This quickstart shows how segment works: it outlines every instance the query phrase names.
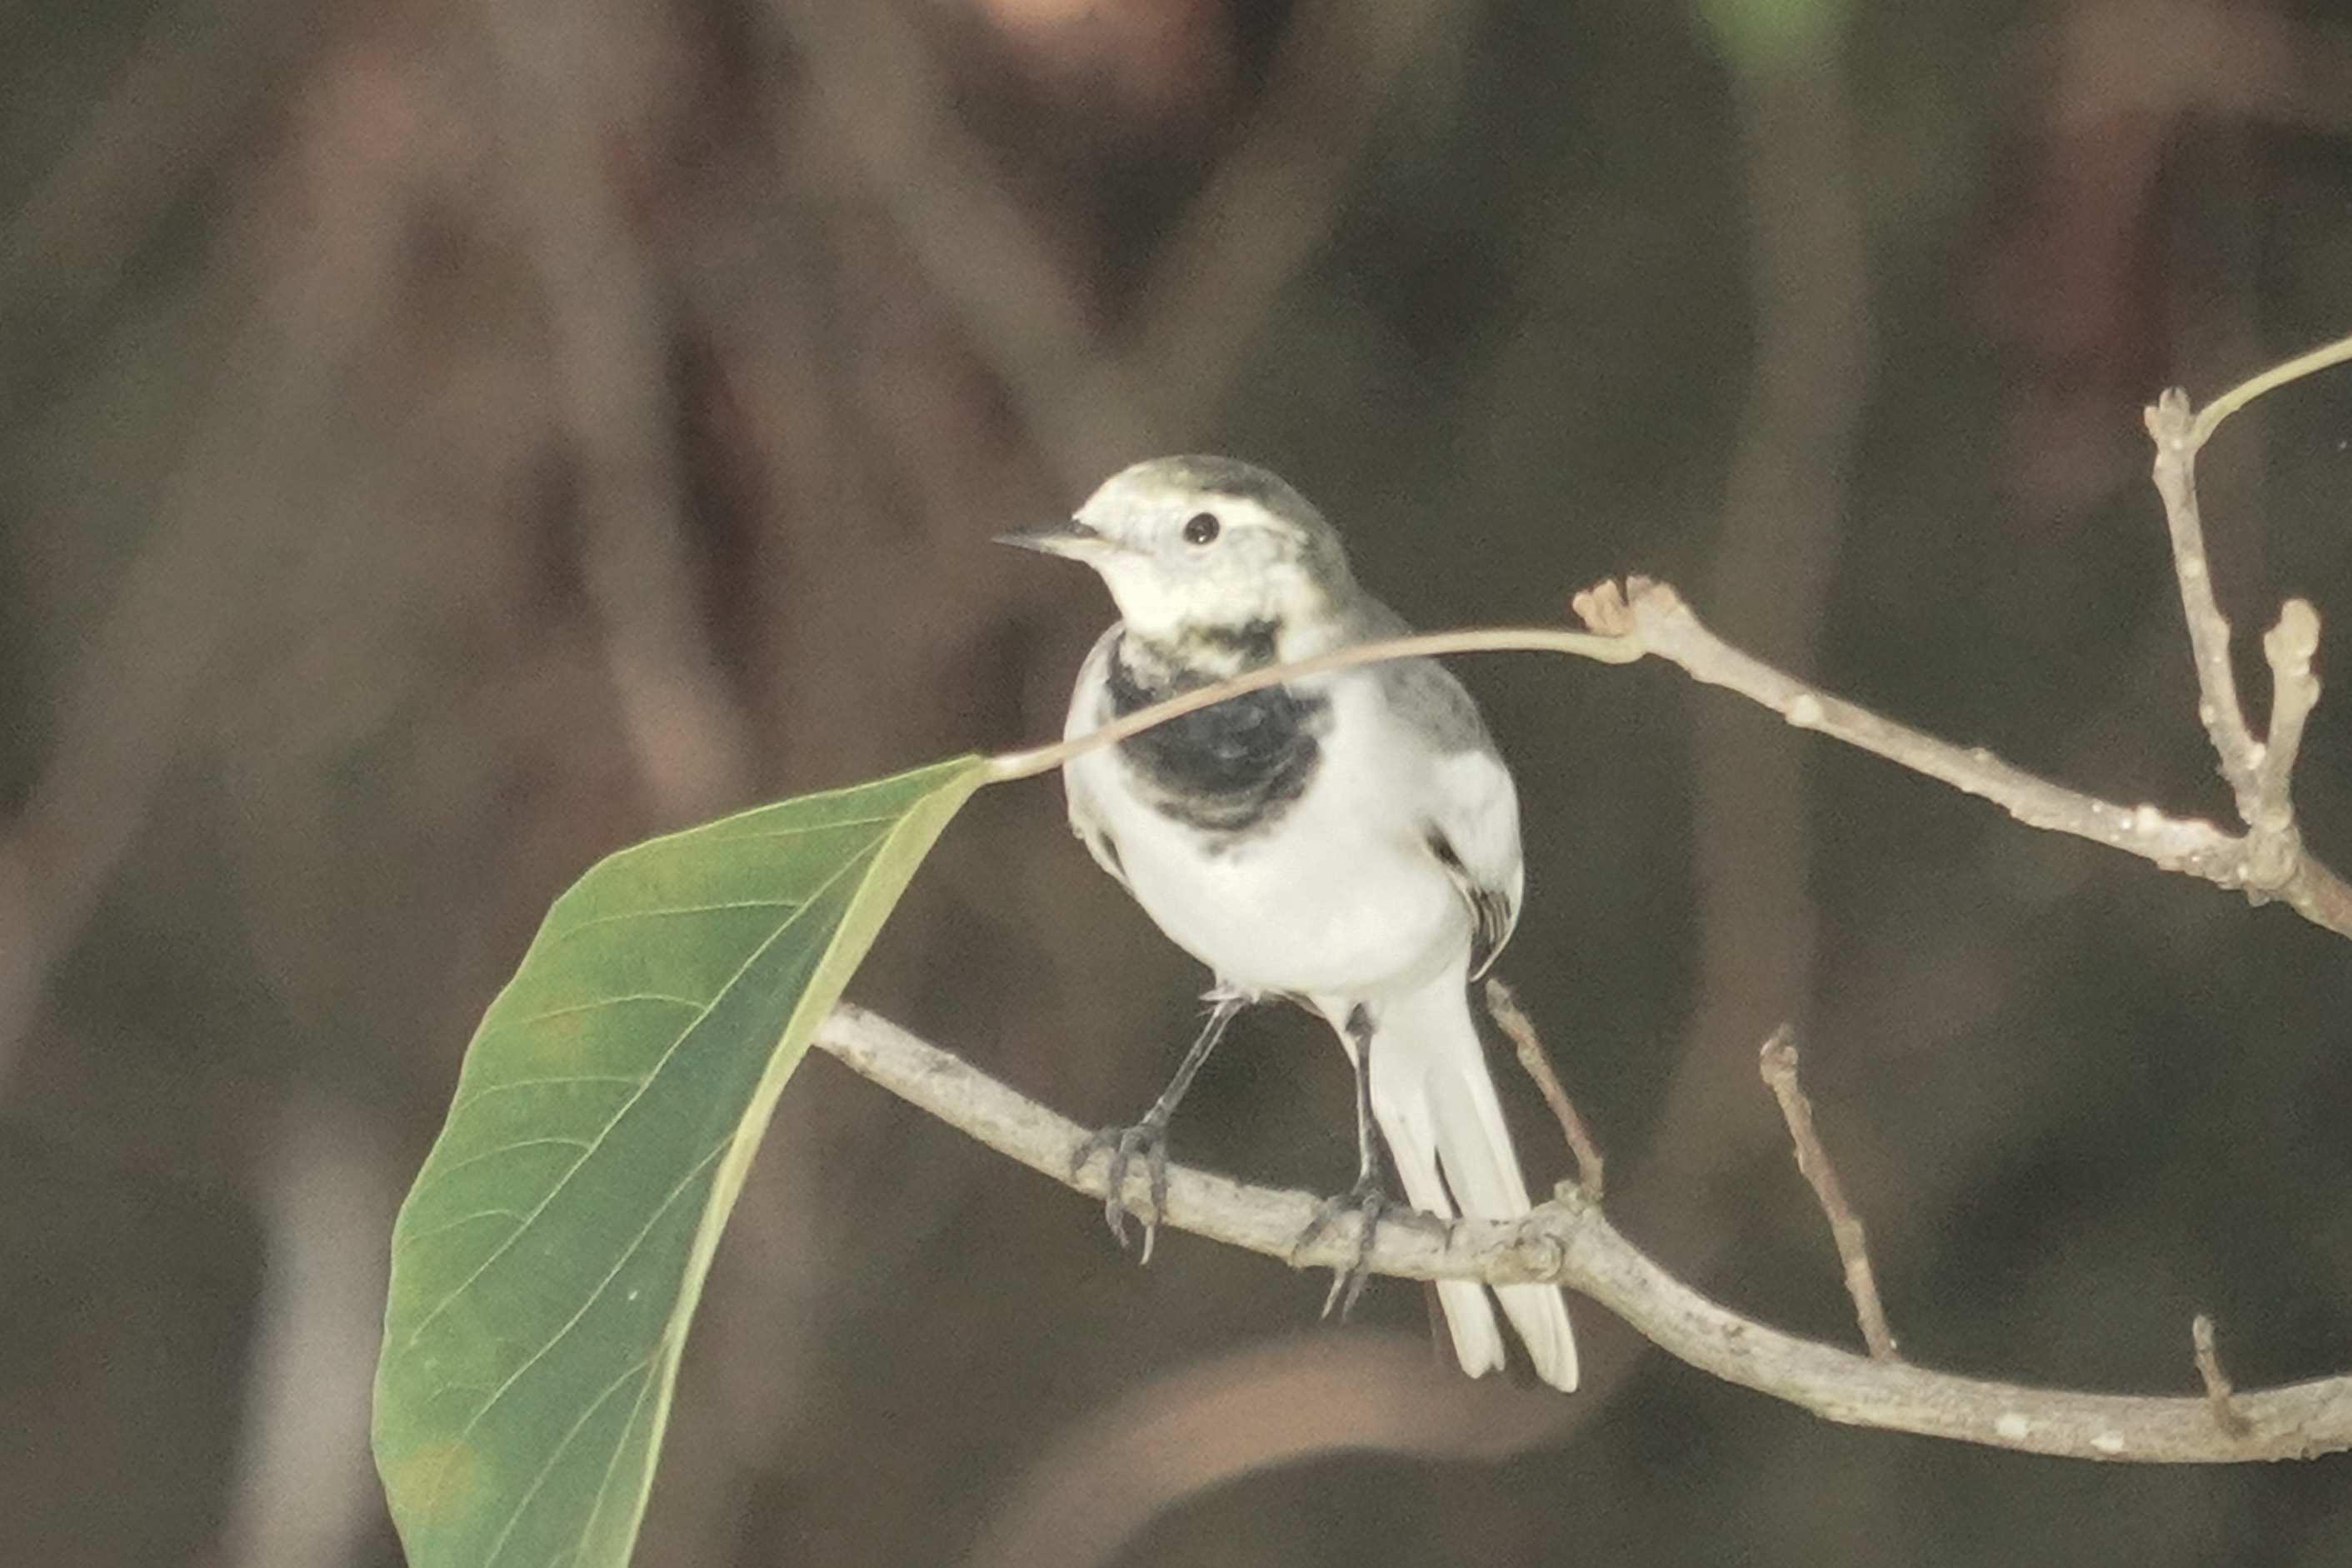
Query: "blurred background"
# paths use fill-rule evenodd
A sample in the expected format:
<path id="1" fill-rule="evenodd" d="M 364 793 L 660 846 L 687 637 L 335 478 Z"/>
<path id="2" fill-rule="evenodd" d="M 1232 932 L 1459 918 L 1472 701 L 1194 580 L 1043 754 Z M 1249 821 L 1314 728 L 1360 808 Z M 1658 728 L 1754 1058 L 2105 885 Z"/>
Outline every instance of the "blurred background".
<path id="1" fill-rule="evenodd" d="M 987 542 L 1067 510 L 1113 468 L 1165 450 L 1228 450 L 1283 471 L 1349 531 L 1361 578 L 1421 626 L 1561 621 L 1572 590 L 1628 572 L 1668 578 L 1730 639 L 1893 714 L 2116 800 L 2227 818 L 2201 729 L 2138 419 L 2164 384 L 2204 397 L 2352 324 L 2352 15 L 2284 0 L 175 0 L 7 9 L 0 56 L 0 1562 L 52 1568 L 396 1564 L 363 1437 L 391 1213 L 436 1128 L 469 1028 L 556 892 L 607 849 L 740 805 L 1053 734 L 1078 658 L 1110 614 L 1091 576 Z M 2207 1310 L 2242 1385 L 2352 1369 L 2352 952 L 2291 915 L 2052 836 L 1653 669 L 1514 656 L 1460 660 L 1521 781 L 1531 892 L 1505 964 L 1607 1151 L 1617 1224 L 1711 1295 L 1786 1328 L 1853 1343 L 1832 1253 L 1754 1068 L 1758 1044 L 1790 1021 L 1907 1353 L 1939 1369 L 2101 1390 L 2190 1393 L 2189 1316 Z M 1841 1428 L 1685 1370 L 1583 1307 L 1589 1390 L 1572 1400 L 1446 1374 L 1422 1287 L 1377 1281 L 1348 1331 L 1315 1327 L 1324 1280 L 1171 1235 L 1141 1270 L 1083 1199 L 1003 1163 L 815 1057 L 789 1089 L 704 1301 L 640 1563 L 2329 1564 L 2352 1561 L 2352 1461 L 2180 1471 L 2087 1467 Z M 1087 1123 L 1137 1115 L 1188 1040 L 1202 978 L 1087 860 L 1048 783 L 989 792 L 952 829 L 851 994 Z M 2331 668 L 2352 615 L 2352 371 L 2259 404 L 2210 450 L 2203 488 L 2221 598 L 2249 645 L 2287 592 L 2316 600 Z M 1332 1191 L 1352 1170 L 1346 1068 L 1318 1026 L 1271 1009 L 1240 1026 L 1175 1125 L 1180 1159 Z M 2317 713 L 2299 778 L 2309 841 L 2352 863 L 2352 731 L 2340 699 Z M 1506 1074 L 1534 1184 L 1569 1172 L 1526 1084 Z"/>

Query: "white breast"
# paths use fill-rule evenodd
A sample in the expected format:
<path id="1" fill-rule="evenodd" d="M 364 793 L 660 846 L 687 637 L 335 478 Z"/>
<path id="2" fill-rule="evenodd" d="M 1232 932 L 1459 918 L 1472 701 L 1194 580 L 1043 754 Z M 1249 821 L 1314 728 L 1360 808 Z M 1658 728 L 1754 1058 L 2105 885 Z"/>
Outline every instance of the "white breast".
<path id="1" fill-rule="evenodd" d="M 1129 783 L 1127 764 L 1115 746 L 1089 752 L 1065 769 L 1074 824 L 1107 832 L 1136 898 L 1171 938 L 1212 968 L 1223 981 L 1248 992 L 1371 1000 L 1423 985 L 1469 946 L 1473 923 L 1469 904 L 1428 843 L 1432 825 L 1461 807 L 1464 769 L 1488 770 L 1500 783 L 1500 809 L 1516 815 L 1501 764 L 1483 752 L 1441 757 L 1395 722 L 1376 679 L 1353 670 L 1314 682 L 1333 704 L 1319 763 L 1305 793 L 1270 826 L 1235 836 L 1213 835 L 1159 815 Z M 1097 715 L 1072 713 L 1073 732 L 1093 728 Z M 1470 796 L 1494 796 L 1493 781 L 1481 777 Z M 1516 821 L 1496 826 L 1516 839 Z"/>

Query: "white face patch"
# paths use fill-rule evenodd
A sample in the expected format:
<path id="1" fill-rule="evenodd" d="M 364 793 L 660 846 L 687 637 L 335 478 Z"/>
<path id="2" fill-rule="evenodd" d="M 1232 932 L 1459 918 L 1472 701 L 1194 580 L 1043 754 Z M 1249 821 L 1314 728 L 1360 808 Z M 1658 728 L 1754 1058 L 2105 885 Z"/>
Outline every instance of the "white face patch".
<path id="1" fill-rule="evenodd" d="M 1345 569 L 1325 565 L 1318 521 L 1310 523 L 1286 517 L 1250 497 L 1197 489 L 1148 465 L 1113 478 L 1081 508 L 1077 520 L 1100 535 L 1108 548 L 1091 560 L 1105 579 L 1131 633 L 1150 642 L 1174 644 L 1198 640 L 1201 631 L 1263 626 L 1274 630 L 1322 621 L 1333 595 L 1317 572 Z M 1213 517 L 1213 528 L 1196 520 Z"/>
<path id="2" fill-rule="evenodd" d="M 1199 595 L 1187 593 L 1185 584 L 1170 577 L 1152 558 L 1128 553 L 1105 558 L 1100 563 L 1101 573 L 1119 609 L 1121 617 L 1136 634 L 1152 641 L 1172 640 L 1191 617 L 1192 601 Z"/>

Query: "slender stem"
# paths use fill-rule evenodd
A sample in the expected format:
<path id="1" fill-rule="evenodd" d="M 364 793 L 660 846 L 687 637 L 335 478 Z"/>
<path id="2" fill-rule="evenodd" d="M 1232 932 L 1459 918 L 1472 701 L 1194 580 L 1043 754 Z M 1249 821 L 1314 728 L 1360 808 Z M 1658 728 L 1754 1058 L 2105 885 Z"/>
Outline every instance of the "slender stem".
<path id="1" fill-rule="evenodd" d="M 1034 749 L 998 755 L 990 761 L 991 779 L 1001 782 L 1039 775 L 1101 746 L 1111 744 L 1175 718 L 1260 689 L 1319 674 L 1391 659 L 1477 651 L 1554 651 L 1613 664 L 1634 663 L 1646 650 L 1625 637 L 1544 628 L 1488 628 L 1423 634 L 1355 645 L 1314 658 L 1270 667 L 1184 694 L 1138 711 L 1085 735 Z"/>
<path id="2" fill-rule="evenodd" d="M 2219 609 L 2213 589 L 2195 481 L 2194 421 L 2186 395 L 2176 389 L 2167 391 L 2146 415 L 2146 426 L 2157 450 L 2152 477 L 2164 504 L 2178 584 L 2200 691 L 2199 712 L 2243 817 L 2251 819 L 2260 747 L 2245 723 L 2230 653 L 2231 626 Z"/>
<path id="3" fill-rule="evenodd" d="M 1794 1147 L 1800 1171 L 1811 1187 L 1830 1226 L 1864 1340 L 1872 1360 L 1897 1360 L 1897 1348 L 1876 1287 L 1864 1226 L 1846 1198 L 1832 1163 L 1814 1124 L 1811 1103 L 1799 1079 L 1799 1054 L 1787 1026 L 1774 1032 L 1760 1051 L 1760 1073 L 1778 1100 Z"/>
<path id="4" fill-rule="evenodd" d="M 1385 659 L 1479 651 L 1553 651 L 1619 665 L 1654 655 L 1676 664 L 1694 679 L 1738 692 L 1776 711 L 1790 725 L 1822 732 L 1991 802 L 2027 826 L 2075 835 L 2221 885 L 2284 900 L 2313 923 L 2352 938 L 2352 886 L 2295 847 L 2283 873 L 2259 878 L 2249 841 L 2202 820 L 2168 816 L 2151 805 L 2121 805 L 2073 791 L 2007 763 L 1982 748 L 1964 748 L 1898 723 L 1832 695 L 1728 646 L 1706 627 L 1671 585 L 1639 578 L 1603 583 L 1577 595 L 1574 605 L 1593 632 L 1536 628 L 1492 628 L 1434 633 L 1360 645 L 1293 664 L 1273 667 L 1153 706 L 1078 738 L 990 759 L 992 783 L 1031 777 L 1173 718 L 1270 685 Z M 2299 624 L 2281 644 L 2283 659 L 2302 645 Z"/>
<path id="5" fill-rule="evenodd" d="M 2352 336 L 2323 345 L 2253 377 L 2210 401 L 2198 416 L 2189 438 L 2192 449 L 2202 447 L 2222 422 L 2256 398 L 2325 368 L 2352 361 Z"/>
<path id="6" fill-rule="evenodd" d="M 2236 1405 L 2234 1387 L 2219 1363 L 2213 1321 L 2208 1314 L 2199 1313 L 2191 1320 L 2193 1356 L 2217 1427 L 2231 1438 L 2242 1438 L 2251 1431 L 2250 1424 Z"/>
<path id="7" fill-rule="evenodd" d="M 1604 1193 L 1604 1160 L 1601 1150 L 1554 1069 L 1529 1017 L 1517 1001 L 1514 992 L 1500 979 L 1490 977 L 1485 984 L 1489 1013 L 1512 1043 L 1522 1068 L 1535 1083 L 1559 1124 L 1578 1166 L 1577 1184 L 1588 1199 L 1599 1203 Z"/>

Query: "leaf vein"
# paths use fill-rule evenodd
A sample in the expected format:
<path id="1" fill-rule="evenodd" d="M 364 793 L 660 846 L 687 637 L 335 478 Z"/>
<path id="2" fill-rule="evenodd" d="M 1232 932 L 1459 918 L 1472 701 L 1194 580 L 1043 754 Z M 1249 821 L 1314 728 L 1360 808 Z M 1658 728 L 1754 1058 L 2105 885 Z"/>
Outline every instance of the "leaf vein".
<path id="1" fill-rule="evenodd" d="M 555 1179 L 515 1230 L 442 1300 L 422 1316 L 408 1336 L 407 1344 L 412 1349 L 441 1314 L 509 1252 L 596 1152 L 612 1131 L 646 1094 L 682 1046 L 707 1017 L 719 997 L 723 997 L 762 956 L 796 926 L 815 900 L 802 904 L 747 952 L 728 980 L 689 1024 L 670 1040 L 648 1070 L 645 1082 L 615 1109 L 579 1159 Z M 820 893 L 849 875 L 852 868 L 871 860 L 881 847 L 878 840 L 849 857 L 820 880 Z"/>
<path id="2" fill-rule="evenodd" d="M 646 1237 L 686 1193 L 694 1188 L 704 1172 L 720 1158 L 731 1139 L 722 1139 L 690 1166 L 671 1187 L 635 1235 L 626 1241 L 602 1279 L 588 1291 L 572 1315 L 516 1366 L 465 1423 L 457 1436 L 469 1437 L 475 1429 L 529 1372 L 562 1342 L 604 1297 L 609 1287 L 642 1247 Z"/>

